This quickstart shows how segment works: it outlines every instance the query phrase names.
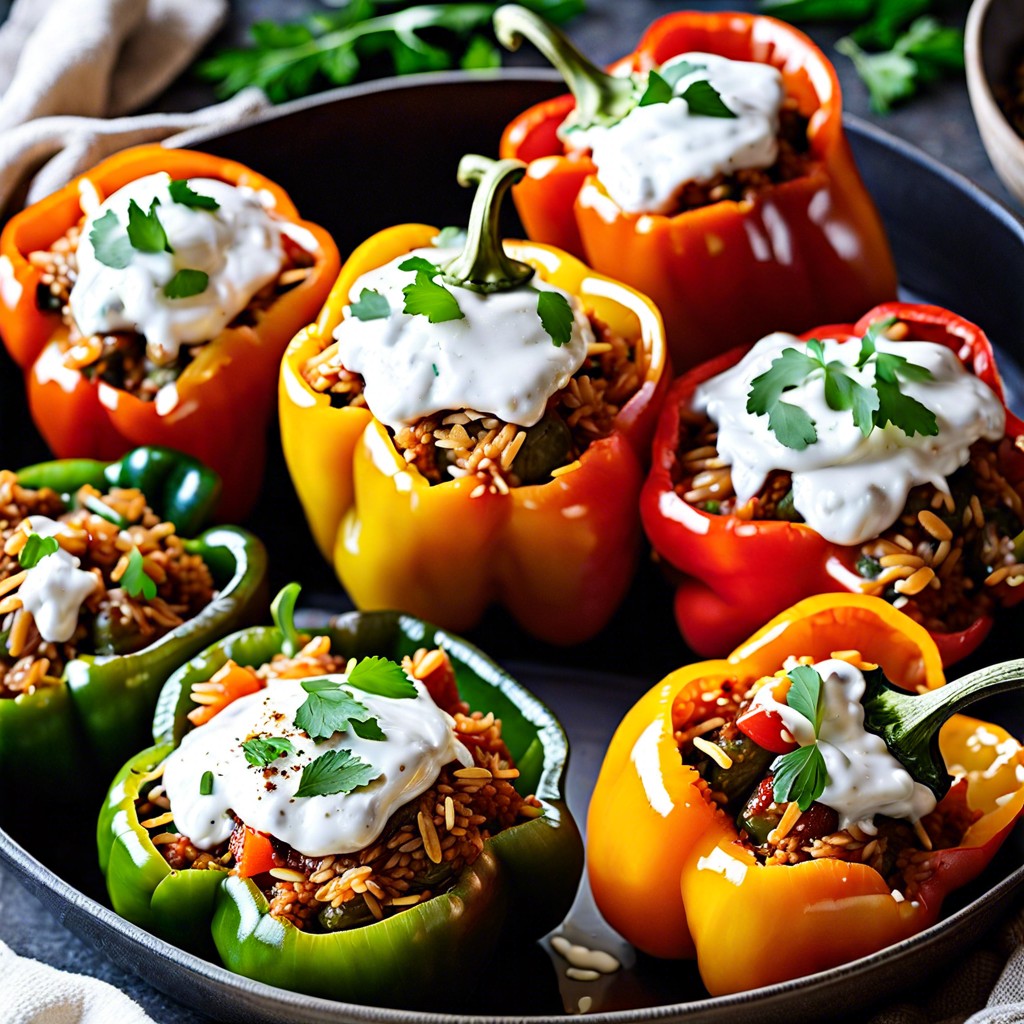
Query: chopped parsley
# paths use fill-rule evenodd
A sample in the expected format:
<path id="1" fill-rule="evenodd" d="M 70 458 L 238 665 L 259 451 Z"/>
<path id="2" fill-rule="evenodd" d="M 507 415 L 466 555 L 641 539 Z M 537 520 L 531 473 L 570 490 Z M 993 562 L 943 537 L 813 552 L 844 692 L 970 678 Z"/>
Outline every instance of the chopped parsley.
<path id="1" fill-rule="evenodd" d="M 301 684 L 309 696 L 297 710 L 294 722 L 296 727 L 304 731 L 314 740 L 328 739 L 337 732 L 351 730 L 364 739 L 384 739 L 383 734 L 376 719 L 370 710 L 339 683 L 327 678 L 304 679 Z"/>
<path id="2" fill-rule="evenodd" d="M 50 536 L 43 537 L 37 533 L 33 533 L 28 536 L 26 543 L 18 554 L 18 560 L 21 567 L 27 569 L 35 567 L 42 559 L 57 552 L 60 546 L 56 537 Z"/>
<path id="3" fill-rule="evenodd" d="M 824 711 L 824 684 L 818 672 L 810 666 L 801 665 L 787 672 L 791 685 L 786 697 L 786 703 L 810 722 L 814 728 L 815 738 L 813 743 L 798 748 L 777 758 L 773 764 L 773 796 L 776 803 L 796 801 L 802 811 L 806 811 L 822 794 L 829 780 L 826 764 L 817 743 Z"/>
<path id="4" fill-rule="evenodd" d="M 137 598 L 141 596 L 146 600 L 152 600 L 157 595 L 157 586 L 155 582 L 145 571 L 144 559 L 138 547 L 133 547 L 128 560 L 128 564 L 119 582 L 123 589 L 132 597 Z"/>
<path id="5" fill-rule="evenodd" d="M 682 62 L 649 73 L 645 90 L 637 103 L 640 107 L 669 102 L 676 97 L 675 88 L 682 79 L 696 71 L 705 69 L 705 65 Z M 706 116 L 732 118 L 738 117 L 723 101 L 720 93 L 705 77 L 693 82 L 677 95 L 686 101 L 691 114 Z"/>
<path id="6" fill-rule="evenodd" d="M 386 658 L 375 656 L 364 658 L 356 664 L 348 676 L 348 684 L 369 693 L 393 699 L 415 698 L 418 694 L 415 686 L 400 665 Z"/>
<path id="7" fill-rule="evenodd" d="M 309 797 L 348 793 L 364 786 L 379 777 L 381 773 L 347 749 L 330 750 L 318 757 L 303 769 L 299 786 L 295 793 L 295 797 Z"/>
<path id="8" fill-rule="evenodd" d="M 246 741 L 241 744 L 246 760 L 250 765 L 261 768 L 269 767 L 275 760 L 296 752 L 293 744 L 285 737 L 257 737 Z"/>
<path id="9" fill-rule="evenodd" d="M 117 216 L 113 210 L 109 210 L 94 221 L 89 237 L 98 261 L 109 267 L 116 269 L 125 269 L 131 261 L 133 251 L 131 242 L 127 236 L 121 233 L 121 226 Z"/>
<path id="10" fill-rule="evenodd" d="M 165 296 L 171 299 L 179 299 L 191 297 L 205 291 L 209 282 L 209 276 L 205 271 L 184 268 L 177 271 L 171 279 L 164 285 L 163 292 Z"/>
<path id="11" fill-rule="evenodd" d="M 411 315 L 425 315 L 432 324 L 465 318 L 456 298 L 449 289 L 433 280 L 433 275 L 423 270 L 417 270 L 415 281 L 402 289 L 405 299 L 404 312 Z M 435 275 L 438 268 L 434 268 Z"/>
<path id="12" fill-rule="evenodd" d="M 351 315 L 357 319 L 364 321 L 386 318 L 390 316 L 391 310 L 389 303 L 386 297 L 375 290 L 363 288 L 360 294 L 358 301 L 350 304 Z"/>
<path id="13" fill-rule="evenodd" d="M 547 290 L 540 290 L 538 294 L 537 311 L 543 327 L 557 348 L 570 341 L 574 319 L 573 310 L 565 296 L 558 292 Z"/>
<path id="14" fill-rule="evenodd" d="M 220 204 L 214 197 L 200 194 L 195 192 L 186 179 L 175 179 L 170 182 L 169 191 L 173 201 L 188 207 L 213 211 L 219 208 Z"/>
<path id="15" fill-rule="evenodd" d="M 141 252 L 153 253 L 164 252 L 173 252 L 158 216 L 157 209 L 160 204 L 158 198 L 152 201 L 148 213 L 144 211 L 133 198 L 129 204 L 127 234 L 132 247 Z"/>

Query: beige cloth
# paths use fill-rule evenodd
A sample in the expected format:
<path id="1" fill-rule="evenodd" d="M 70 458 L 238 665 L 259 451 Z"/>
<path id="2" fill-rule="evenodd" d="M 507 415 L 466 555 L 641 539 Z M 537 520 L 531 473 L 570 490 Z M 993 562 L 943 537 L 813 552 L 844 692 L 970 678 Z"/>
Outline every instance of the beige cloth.
<path id="1" fill-rule="evenodd" d="M 95 978 L 64 972 L 36 961 L 18 956 L 6 945 L 0 941 L 0 1018 L 6 1024 L 137 1024 L 154 1024 L 153 1020 L 131 999 L 107 983 Z"/>
<path id="2" fill-rule="evenodd" d="M 0 32 L 0 210 L 4 207 L 23 180 L 45 162 L 32 181 L 27 201 L 35 201 L 106 156 L 129 145 L 161 140 L 185 130 L 238 122 L 268 105 L 260 90 L 247 90 L 229 101 L 191 113 L 125 116 L 131 111 L 148 104 L 188 66 L 227 16 L 227 0 L 16 0 Z"/>

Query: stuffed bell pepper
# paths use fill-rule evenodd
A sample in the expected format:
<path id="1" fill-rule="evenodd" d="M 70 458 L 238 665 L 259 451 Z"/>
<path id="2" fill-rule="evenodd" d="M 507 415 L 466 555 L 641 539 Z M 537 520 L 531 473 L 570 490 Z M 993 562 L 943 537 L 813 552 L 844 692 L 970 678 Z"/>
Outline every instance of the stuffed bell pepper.
<path id="1" fill-rule="evenodd" d="M 502 603 L 529 632 L 548 641 L 573 644 L 597 633 L 620 602 L 635 567 L 639 526 L 636 506 L 654 420 L 668 382 L 660 316 L 647 299 L 546 245 L 502 242 L 498 229 L 499 203 L 523 165 L 467 156 L 460 167 L 460 182 L 478 184 L 467 237 L 417 224 L 395 226 L 368 239 L 349 259 L 318 322 L 299 335 L 289 348 L 281 368 L 280 417 L 284 454 L 314 537 L 360 609 L 399 607 L 460 630 L 473 626 L 492 602 Z"/>
<path id="2" fill-rule="evenodd" d="M 1024 598 L 1024 424 L 1007 408 L 990 341 L 979 327 L 939 307 L 891 302 L 873 309 L 853 325 L 828 325 L 799 337 L 779 332 L 766 336 L 749 350 L 735 349 L 676 380 L 662 414 L 641 506 L 645 529 L 663 563 L 683 574 L 675 598 L 676 617 L 685 638 L 698 654 L 721 655 L 770 615 L 809 594 L 845 590 L 882 596 L 929 629 L 948 664 L 972 652 L 991 627 L 994 611 Z"/>
<path id="3" fill-rule="evenodd" d="M 136 444 L 166 445 L 199 458 L 218 472 L 225 482 L 218 517 L 228 521 L 242 519 L 258 494 L 277 366 L 288 340 L 318 311 L 338 270 L 338 255 L 332 239 L 318 226 L 302 221 L 282 188 L 242 165 L 206 154 L 150 145 L 122 151 L 11 219 L 0 238 L 0 331 L 11 355 L 24 371 L 32 417 L 57 456 L 114 459 Z"/>
<path id="4" fill-rule="evenodd" d="M 982 873 L 1024 808 L 1024 751 L 1003 728 L 954 713 L 981 697 L 1024 687 L 1024 660 L 987 668 L 945 685 L 939 652 L 923 628 L 879 598 L 847 594 L 814 596 L 785 611 L 723 660 L 695 664 L 673 672 L 637 703 L 619 726 L 606 755 L 589 810 L 587 864 L 594 896 L 605 918 L 638 948 L 660 957 L 696 957 L 703 981 L 713 995 L 737 992 L 803 976 L 865 956 L 922 931 L 937 920 L 945 896 Z"/>
<path id="5" fill-rule="evenodd" d="M 261 543 L 243 530 L 225 526 L 198 532 L 219 497 L 218 476 L 195 460 L 162 448 L 138 448 L 114 464 L 72 459 L 40 464 L 16 472 L 0 470 L 0 763 L 7 779 L 17 780 L 3 800 L 6 811 L 18 792 L 36 800 L 42 787 L 67 792 L 83 777 L 83 764 L 97 764 L 109 774 L 146 738 L 161 685 L 184 660 L 256 615 L 264 597 L 266 558 Z"/>
<path id="6" fill-rule="evenodd" d="M 244 630 L 209 648 L 171 677 L 161 697 L 154 732 L 157 744 L 126 763 L 111 790 L 97 826 L 100 857 L 113 906 L 123 916 L 172 941 L 200 951 L 211 945 L 230 970 L 285 988 L 354 1002 L 404 1006 L 457 1001 L 459 994 L 437 982 L 457 964 L 462 984 L 489 955 L 501 935 L 534 940 L 558 923 L 570 905 L 582 870 L 582 843 L 561 791 L 567 755 L 566 737 L 549 711 L 475 648 L 416 619 L 387 612 L 348 614 L 310 636 L 297 634 L 292 618 L 298 587 L 290 585 L 274 602 L 275 627 Z"/>
<path id="7" fill-rule="evenodd" d="M 498 37 L 513 49 L 526 36 L 558 67 L 573 93 L 531 107 L 505 128 L 500 153 L 529 163 L 526 176 L 512 193 L 529 238 L 569 250 L 599 271 L 636 287 L 654 300 L 663 314 L 673 363 L 682 370 L 777 327 L 798 330 L 818 321 L 848 319 L 873 304 L 896 296 L 895 271 L 880 220 L 860 178 L 842 128 L 840 88 L 832 66 L 804 34 L 772 18 L 740 13 L 681 11 L 664 16 L 649 28 L 634 51 L 605 73 L 588 62 L 557 30 L 523 7 L 504 6 L 494 15 Z"/>

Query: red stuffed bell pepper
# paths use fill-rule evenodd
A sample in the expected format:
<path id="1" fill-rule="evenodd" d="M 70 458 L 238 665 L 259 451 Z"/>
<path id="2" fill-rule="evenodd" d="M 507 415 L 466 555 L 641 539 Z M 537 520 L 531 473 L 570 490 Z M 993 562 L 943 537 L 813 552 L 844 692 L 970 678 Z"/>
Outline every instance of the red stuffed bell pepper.
<path id="1" fill-rule="evenodd" d="M 513 6 L 500 8 L 494 20 L 500 38 L 513 48 L 526 35 L 559 67 L 574 93 L 533 106 L 505 128 L 500 154 L 528 162 L 527 176 L 512 194 L 529 237 L 574 252 L 596 269 L 646 292 L 662 310 L 674 365 L 685 370 L 739 343 L 750 343 L 771 328 L 802 329 L 811 323 L 849 318 L 873 304 L 895 296 L 896 276 L 880 220 L 859 176 L 842 127 L 840 90 L 833 67 L 804 34 L 772 18 L 740 13 L 675 12 L 658 20 L 645 32 L 634 53 L 614 64 L 609 75 L 590 65 L 565 38 L 528 11 Z M 743 135 L 744 151 L 719 151 L 723 134 L 757 122 L 759 136 Z M 782 82 L 736 82 L 736 74 L 763 79 L 762 71 L 742 61 L 778 68 Z M 764 109 L 772 89 L 780 104 Z M 692 61 L 667 63 L 686 53 Z"/>
<path id="2" fill-rule="evenodd" d="M 207 154 L 148 145 L 120 152 L 10 220 L 0 239 L 0 331 L 11 355 L 24 371 L 34 422 L 57 456 L 114 459 L 136 445 L 163 445 L 188 453 L 220 472 L 224 486 L 218 516 L 229 520 L 243 517 L 258 494 L 278 362 L 292 334 L 317 313 L 336 275 L 340 258 L 328 233 L 301 219 L 282 188 L 242 165 Z"/>
<path id="3" fill-rule="evenodd" d="M 765 350 L 755 367 L 755 351 L 733 350 L 675 380 L 663 410 L 640 506 L 645 530 L 661 560 L 683 575 L 675 595 L 676 618 L 687 642 L 702 655 L 722 654 L 770 615 L 811 594 L 848 590 L 884 596 L 930 630 L 947 665 L 969 654 L 988 633 L 996 607 L 1016 604 L 1024 594 L 1024 454 L 1020 448 L 1024 425 L 1006 406 L 990 342 L 980 328 L 936 306 L 890 303 L 872 309 L 855 324 L 823 327 L 802 336 L 772 335 L 757 344 Z M 746 443 L 720 437 L 720 424 L 709 416 L 708 395 L 731 386 L 733 414 L 718 415 L 725 422 L 743 417 L 744 399 L 748 404 Z M 780 436 L 797 445 L 806 423 L 795 410 L 800 405 L 818 437 L 800 450 L 777 443 Z M 856 398 L 878 406 L 858 430 Z M 851 442 L 845 450 L 832 445 L 832 426 Z M 798 471 L 804 459 L 818 459 L 819 473 Z M 756 441 L 754 462 L 735 446 Z M 911 341 L 940 345 L 924 356 Z M 840 410 L 827 407 L 830 387 L 850 395 L 830 395 Z M 893 422 L 879 424 L 885 413 L 903 424 L 911 436 Z M 923 379 L 922 361 L 930 363 L 932 379 Z M 736 496 L 737 473 L 745 494 Z M 757 367 L 769 369 L 757 383 Z M 769 414 L 748 412 L 755 405 Z"/>

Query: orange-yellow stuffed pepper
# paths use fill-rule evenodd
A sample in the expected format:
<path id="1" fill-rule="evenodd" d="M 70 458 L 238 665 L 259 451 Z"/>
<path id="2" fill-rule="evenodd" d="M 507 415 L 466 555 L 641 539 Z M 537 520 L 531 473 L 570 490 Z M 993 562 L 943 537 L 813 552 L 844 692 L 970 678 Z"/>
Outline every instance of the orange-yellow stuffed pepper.
<path id="1" fill-rule="evenodd" d="M 38 429 L 57 456 L 114 459 L 136 445 L 162 445 L 186 452 L 214 468 L 224 480 L 218 515 L 229 520 L 245 515 L 260 490 L 266 426 L 272 407 L 276 370 L 287 342 L 319 310 L 340 267 L 337 249 L 324 229 L 302 220 L 286 193 L 276 184 L 241 164 L 203 153 L 147 145 L 119 152 L 10 220 L 0 238 L 0 330 L 9 352 L 25 373 L 30 408 Z"/>
<path id="2" fill-rule="evenodd" d="M 940 656 L 927 631 L 879 598 L 835 594 L 809 598 L 783 612 L 725 659 L 694 664 L 671 673 L 629 711 L 611 742 L 590 804 L 587 866 L 596 902 L 607 920 L 640 949 L 660 957 L 696 957 L 703 981 L 712 994 L 736 992 L 802 976 L 864 956 L 921 931 L 936 921 L 944 896 L 981 873 L 1024 807 L 1021 747 L 1003 728 L 952 713 L 982 696 L 1021 687 L 1024 661 L 994 667 L 945 685 Z M 840 739 L 840 729 L 856 733 L 858 713 L 845 707 L 862 690 L 857 707 L 869 730 L 859 755 L 846 762 L 854 739 Z M 885 813 L 870 811 L 886 798 Z"/>
<path id="3" fill-rule="evenodd" d="M 316 542 L 360 609 L 399 607 L 454 629 L 469 629 L 491 603 L 502 603 L 529 632 L 550 642 L 575 643 L 595 634 L 614 612 L 632 576 L 638 549 L 638 494 L 657 411 L 668 383 L 661 318 L 649 300 L 551 247 L 499 240 L 498 204 L 522 165 L 465 158 L 459 180 L 480 182 L 464 249 L 446 247 L 448 233 L 418 223 L 396 226 L 370 237 L 348 259 L 319 319 L 292 342 L 282 363 L 280 390 L 281 433 L 286 460 Z M 395 362 L 374 366 L 399 351 Z"/>
<path id="4" fill-rule="evenodd" d="M 663 16 L 649 27 L 633 52 L 614 64 L 608 75 L 588 62 L 563 35 L 526 9 L 506 5 L 494 17 L 499 38 L 514 48 L 525 35 L 558 67 L 573 93 L 531 107 L 506 126 L 499 149 L 502 156 L 527 161 L 528 173 L 512 194 L 529 237 L 570 251 L 598 270 L 640 289 L 657 303 L 664 317 L 672 361 L 680 371 L 774 329 L 802 330 L 813 323 L 851 319 L 868 306 L 895 297 L 896 273 L 880 219 L 860 177 L 843 130 L 840 88 L 832 65 L 803 33 L 773 18 L 736 12 L 679 11 Z"/>

